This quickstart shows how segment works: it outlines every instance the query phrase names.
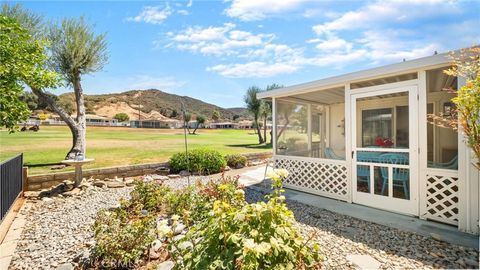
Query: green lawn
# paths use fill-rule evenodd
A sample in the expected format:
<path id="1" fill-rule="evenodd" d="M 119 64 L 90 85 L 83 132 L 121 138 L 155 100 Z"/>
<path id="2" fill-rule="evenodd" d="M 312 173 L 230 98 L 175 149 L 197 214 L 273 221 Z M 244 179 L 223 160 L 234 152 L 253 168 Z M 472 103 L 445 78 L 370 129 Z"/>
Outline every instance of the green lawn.
<path id="1" fill-rule="evenodd" d="M 165 161 L 174 153 L 184 150 L 184 141 L 183 130 L 149 129 L 119 128 L 107 127 L 87 127 L 87 157 L 95 158 L 95 162 L 83 168 L 94 168 Z M 41 130 L 37 132 L 18 132 L 11 134 L 4 130 L 0 130 L 0 160 L 4 160 L 18 153 L 23 152 L 26 165 L 35 164 L 55 163 L 62 160 L 71 146 L 71 135 L 69 129 L 65 126 L 41 126 Z M 224 154 L 270 151 L 271 147 L 263 145 L 258 145 L 258 137 L 253 131 L 241 130 L 203 130 L 197 130 L 198 135 L 188 135 L 188 145 L 190 149 L 204 147 L 216 149 Z M 29 167 L 29 174 L 36 174 L 50 172 L 50 166 L 45 167 Z"/>

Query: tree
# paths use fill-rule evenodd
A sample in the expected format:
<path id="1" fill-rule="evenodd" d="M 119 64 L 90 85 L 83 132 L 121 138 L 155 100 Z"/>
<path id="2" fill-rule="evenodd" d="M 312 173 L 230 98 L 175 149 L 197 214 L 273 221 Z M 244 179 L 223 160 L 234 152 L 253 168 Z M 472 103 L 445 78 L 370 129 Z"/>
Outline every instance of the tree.
<path id="1" fill-rule="evenodd" d="M 69 19 L 63 20 L 60 26 L 53 26 L 48 37 L 50 46 L 48 48 L 50 57 L 49 61 L 49 67 L 53 68 L 57 73 L 50 71 L 46 68 L 46 57 L 37 67 L 44 71 L 38 74 L 43 74 L 51 80 L 55 80 L 55 74 L 59 74 L 64 81 L 74 89 L 77 115 L 75 119 L 50 95 L 44 89 L 58 85 L 58 83 L 39 83 L 34 80 L 30 80 L 24 83 L 29 86 L 34 94 L 38 97 L 41 102 L 45 102 L 51 109 L 57 113 L 70 129 L 72 133 L 72 146 L 66 156 L 66 159 L 72 159 L 77 155 L 81 154 L 85 155 L 86 145 L 86 132 L 85 105 L 83 95 L 83 90 L 81 84 L 81 76 L 85 74 L 91 73 L 102 69 L 107 60 L 106 45 L 105 34 L 97 36 L 81 17 L 81 20 Z M 45 28 L 43 22 L 42 17 L 23 9 L 20 5 L 10 6 L 5 3 L 2 7 L 2 13 L 17 20 L 28 32 L 32 36 L 31 44 L 41 44 L 43 50 L 45 43 Z"/>
<path id="2" fill-rule="evenodd" d="M 240 115 L 236 114 L 234 116 L 233 114 L 232 120 L 235 121 L 239 119 L 240 117 Z"/>
<path id="3" fill-rule="evenodd" d="M 220 119 L 220 113 L 216 110 L 214 110 L 212 114 L 212 119 L 215 123 L 216 122 Z"/>
<path id="4" fill-rule="evenodd" d="M 91 26 L 87 25 L 82 16 L 80 19 L 64 19 L 60 25 L 54 26 L 50 29 L 51 48 L 51 65 L 63 78 L 67 85 L 72 87 L 74 91 L 76 107 L 76 119 L 74 119 L 62 109 L 54 102 L 47 102 L 59 115 L 67 124 L 72 132 L 73 138 L 72 148 L 67 155 L 67 159 L 72 159 L 79 154 L 85 155 L 86 149 L 86 119 L 85 104 L 81 79 L 83 75 L 99 71 L 103 68 L 108 59 L 107 46 L 106 38 L 105 34 L 96 35 Z M 40 89 L 33 87 L 33 92 L 42 97 L 44 92 Z"/>
<path id="5" fill-rule="evenodd" d="M 197 123 L 195 128 L 193 132 L 193 134 L 196 134 L 196 130 L 200 127 L 199 126 L 204 124 L 206 119 L 205 117 L 201 115 L 197 115 L 196 119 Z"/>
<path id="6" fill-rule="evenodd" d="M 186 128 L 189 134 L 191 134 L 189 127 L 189 123 L 191 120 L 191 114 L 187 112 L 185 112 L 183 116 L 184 125 Z"/>
<path id="7" fill-rule="evenodd" d="M 57 86 L 58 82 L 57 75 L 45 68 L 47 56 L 44 50 L 45 40 L 37 40 L 31 35 L 29 31 L 13 18 L 5 16 L 5 13 L 0 14 L 0 57 L 1 61 L 0 70 L 0 126 L 4 126 L 11 132 L 15 131 L 17 123 L 26 120 L 30 114 L 26 103 L 22 100 L 23 88 L 25 84 L 44 88 Z"/>
<path id="8" fill-rule="evenodd" d="M 473 47 L 471 48 L 461 50 L 459 54 L 452 53 L 453 67 L 444 72 L 448 75 L 462 77 L 466 78 L 466 84 L 457 91 L 457 96 L 451 100 L 456 106 L 456 110 L 461 127 L 466 139 L 467 144 L 473 151 L 477 159 L 475 166 L 480 170 L 480 47 Z"/>
<path id="9" fill-rule="evenodd" d="M 120 122 L 124 122 L 129 121 L 129 117 L 128 114 L 124 113 L 117 113 L 114 117 L 114 119 L 116 119 Z"/>
<path id="10" fill-rule="evenodd" d="M 173 109 L 170 115 L 170 118 L 174 118 L 178 116 L 178 112 L 174 109 Z"/>
<path id="11" fill-rule="evenodd" d="M 260 127 L 258 121 L 261 111 L 261 104 L 262 104 L 261 100 L 257 98 L 257 94 L 261 92 L 261 89 L 255 86 L 252 86 L 248 88 L 247 92 L 244 97 L 244 101 L 247 107 L 248 111 L 252 113 L 254 118 L 254 126 L 256 129 L 258 136 L 259 144 L 265 143 L 264 142 L 264 140 L 260 131 Z"/>
<path id="12" fill-rule="evenodd" d="M 271 101 L 263 100 L 262 102 L 262 106 L 261 113 L 264 120 L 264 139 L 266 143 L 267 137 L 266 133 L 267 129 L 267 119 L 269 116 L 273 116 L 272 109 L 272 103 Z M 266 91 L 268 91 L 276 89 L 283 88 L 283 86 L 275 83 L 268 85 L 267 84 Z M 273 144 L 273 138 L 272 129 L 270 132 L 270 144 Z"/>

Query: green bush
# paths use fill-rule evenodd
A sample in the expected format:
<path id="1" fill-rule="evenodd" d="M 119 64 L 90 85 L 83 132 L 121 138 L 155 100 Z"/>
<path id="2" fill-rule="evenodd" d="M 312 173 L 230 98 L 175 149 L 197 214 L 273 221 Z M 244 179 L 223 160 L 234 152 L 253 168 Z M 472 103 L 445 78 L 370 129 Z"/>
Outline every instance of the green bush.
<path id="1" fill-rule="evenodd" d="M 186 153 L 182 152 L 174 154 L 170 159 L 169 164 L 172 171 L 177 173 L 184 170 L 199 174 L 211 174 L 220 172 L 226 165 L 226 162 L 223 156 L 218 151 L 211 149 L 196 149 L 188 151 L 188 161 L 187 163 Z"/>
<path id="2" fill-rule="evenodd" d="M 319 252 L 320 249 L 318 243 L 309 243 L 310 239 L 304 239 L 294 225 L 295 220 L 293 214 L 287 207 L 285 203 L 285 197 L 281 195 L 283 191 L 281 181 L 289 174 L 280 170 L 277 174 L 271 176 L 273 184 L 274 192 L 268 197 L 270 201 L 250 204 L 245 202 L 243 190 L 238 189 L 234 192 L 236 199 L 232 201 L 220 199 L 215 201 L 209 215 L 205 220 L 193 226 L 182 241 L 187 241 L 195 243 L 191 249 L 177 249 L 172 253 L 173 258 L 183 258 L 177 261 L 175 269 L 320 269 L 322 258 Z"/>
<path id="3" fill-rule="evenodd" d="M 95 240 L 96 242 L 94 250 L 95 255 L 103 262 L 108 264 L 114 268 L 113 266 L 132 268 L 142 256 L 146 250 L 155 238 L 152 228 L 154 228 L 155 222 L 155 217 L 148 215 L 140 216 L 133 219 L 126 217 L 124 208 L 120 208 L 114 211 L 101 210 L 98 214 L 94 224 Z"/>
<path id="4" fill-rule="evenodd" d="M 245 167 L 247 164 L 247 159 L 245 156 L 238 154 L 233 154 L 225 156 L 226 161 L 228 166 L 232 168 L 236 168 L 237 169 Z"/>

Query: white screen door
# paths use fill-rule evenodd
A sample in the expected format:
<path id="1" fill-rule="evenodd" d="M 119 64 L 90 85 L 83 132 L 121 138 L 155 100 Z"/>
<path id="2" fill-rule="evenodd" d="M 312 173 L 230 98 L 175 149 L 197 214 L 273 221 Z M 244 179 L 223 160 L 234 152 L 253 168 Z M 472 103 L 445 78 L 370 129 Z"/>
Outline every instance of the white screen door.
<path id="1" fill-rule="evenodd" d="M 418 125 L 417 112 L 418 108 L 417 91 L 416 85 L 396 88 L 362 92 L 351 96 L 352 116 L 352 168 L 353 176 L 352 182 L 354 202 L 361 204 L 404 214 L 418 215 Z"/>

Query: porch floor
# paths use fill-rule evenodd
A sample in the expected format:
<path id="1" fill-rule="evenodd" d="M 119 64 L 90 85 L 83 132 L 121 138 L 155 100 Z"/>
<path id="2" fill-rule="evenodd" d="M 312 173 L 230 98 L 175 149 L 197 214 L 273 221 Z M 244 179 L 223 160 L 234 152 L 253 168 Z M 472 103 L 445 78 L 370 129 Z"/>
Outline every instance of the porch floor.
<path id="1" fill-rule="evenodd" d="M 288 199 L 319 208 L 340 214 L 349 216 L 370 222 L 395 228 L 400 230 L 414 233 L 441 241 L 470 248 L 479 249 L 479 238 L 478 236 L 458 231 L 455 226 L 448 225 L 404 215 L 356 204 L 352 204 L 324 197 L 290 189 L 286 189 L 285 195 Z M 264 192 L 268 191 L 270 186 L 268 180 L 262 181 L 266 167 L 261 166 L 240 175 L 240 182 L 257 190 L 257 191 Z"/>

